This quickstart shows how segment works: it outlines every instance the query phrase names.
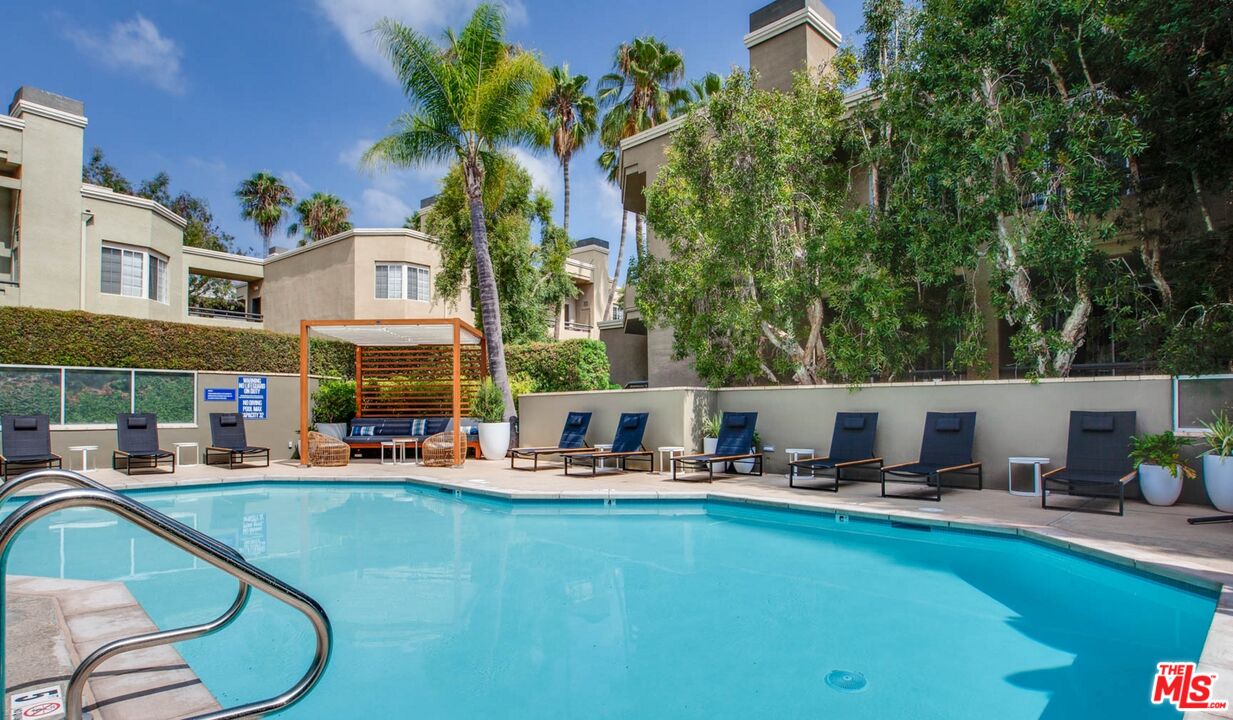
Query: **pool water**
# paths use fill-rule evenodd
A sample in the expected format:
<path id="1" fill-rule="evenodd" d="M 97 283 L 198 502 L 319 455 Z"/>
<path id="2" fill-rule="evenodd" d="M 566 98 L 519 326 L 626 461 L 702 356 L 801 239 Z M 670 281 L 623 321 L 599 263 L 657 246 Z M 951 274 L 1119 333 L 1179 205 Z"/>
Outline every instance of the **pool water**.
<path id="1" fill-rule="evenodd" d="M 402 485 L 266 484 L 143 492 L 139 499 L 240 549 L 251 561 L 317 598 L 333 620 L 335 649 L 325 677 L 306 700 L 278 716 L 289 718 L 861 718 L 1097 718 L 1178 717 L 1178 713 L 1147 701 L 1157 661 L 1198 659 L 1215 607 L 1215 595 L 1160 581 L 1012 537 L 906 527 L 718 503 L 506 503 Z M 134 527 L 91 509 L 59 512 L 26 529 L 14 547 L 9 572 L 124 582 L 162 628 L 214 618 L 232 599 L 235 581 Z M 225 707 L 285 690 L 306 669 L 313 645 L 309 624 L 296 612 L 257 592 L 243 616 L 222 633 L 176 646 Z"/>

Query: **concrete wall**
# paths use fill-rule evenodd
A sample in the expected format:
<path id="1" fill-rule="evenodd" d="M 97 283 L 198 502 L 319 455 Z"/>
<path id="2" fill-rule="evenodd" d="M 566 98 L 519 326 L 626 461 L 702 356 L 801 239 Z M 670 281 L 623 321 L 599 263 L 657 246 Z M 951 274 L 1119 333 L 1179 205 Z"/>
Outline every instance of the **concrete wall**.
<path id="1" fill-rule="evenodd" d="M 292 453 L 287 444 L 296 440 L 299 423 L 299 378 L 295 375 L 267 375 L 260 375 L 268 379 L 267 420 L 245 420 L 247 439 L 251 445 L 271 448 L 271 460 L 290 458 Z M 236 402 L 205 402 L 203 390 L 208 387 L 235 388 L 240 375 L 254 376 L 258 373 L 230 373 L 200 372 L 197 376 L 196 404 L 197 420 L 195 427 L 162 428 L 159 432 L 160 447 L 174 452 L 174 442 L 197 442 L 203 452 L 210 442 L 209 412 L 235 412 Z M 117 432 L 113 426 L 84 430 L 52 430 L 52 451 L 62 456 L 66 467 L 80 468 L 80 452 L 70 453 L 67 447 L 79 445 L 98 445 L 100 450 L 90 452 L 91 462 L 101 467 L 110 467 L 111 453 L 116 447 Z M 181 457 L 185 462 L 193 462 L 193 452 L 188 448 Z M 316 390 L 317 380 L 310 379 L 310 392 Z"/>
<path id="2" fill-rule="evenodd" d="M 603 327 L 600 331 L 600 338 L 605 346 L 610 365 L 610 382 L 623 386 L 631 381 L 648 379 L 647 354 L 647 335 L 627 333 L 622 323 L 618 322 L 609 323 L 615 327 Z"/>
<path id="3" fill-rule="evenodd" d="M 525 395 L 520 398 L 520 417 L 523 445 L 554 443 L 568 409 L 595 411 L 589 442 L 608 442 L 620 411 L 651 411 L 646 446 L 681 445 L 696 451 L 702 447 L 696 429 L 708 411 L 758 411 L 757 429 L 764 444 L 776 448 L 767 458 L 768 472 L 786 472 L 785 447 L 806 447 L 824 455 L 830 442 L 836 411 L 871 411 L 879 413 L 877 452 L 890 463 L 917 459 L 926 411 L 977 411 L 974 457 L 985 464 L 986 490 L 1005 490 L 1007 479 L 1007 458 L 1014 455 L 1050 456 L 1056 468 L 1064 462 L 1069 411 L 1074 410 L 1135 410 L 1138 414 L 1138 433 L 1158 433 L 1172 428 L 1172 387 L 1169 377 L 1154 376 L 1138 378 L 1096 378 L 1053 380 L 881 384 L 852 388 L 838 386 L 707 389 L 685 388 Z M 1201 481 L 1187 481 L 1182 501 L 1206 503 Z M 692 406 L 694 418 L 681 417 Z M 1200 462 L 1190 463 L 1199 471 Z"/>

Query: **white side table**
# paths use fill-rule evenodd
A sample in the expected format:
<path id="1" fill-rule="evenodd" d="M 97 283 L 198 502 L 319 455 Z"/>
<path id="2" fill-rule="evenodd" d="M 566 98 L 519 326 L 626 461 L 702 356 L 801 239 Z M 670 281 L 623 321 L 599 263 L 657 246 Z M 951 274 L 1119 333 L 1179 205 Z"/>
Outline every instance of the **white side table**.
<path id="1" fill-rule="evenodd" d="M 678 446 L 660 446 L 656 449 L 660 460 L 659 471 L 652 470 L 652 474 L 658 474 L 665 471 L 666 464 L 665 457 L 669 460 L 678 455 L 683 455 L 685 451 L 684 447 Z"/>
<path id="2" fill-rule="evenodd" d="M 815 450 L 811 448 L 785 448 L 785 453 L 790 456 L 790 462 L 795 462 L 799 459 L 801 455 L 805 455 L 811 458 L 815 456 Z M 815 477 L 812 469 L 808 471 L 808 475 L 805 475 L 804 472 L 798 473 L 797 477 Z M 791 466 L 788 473 L 785 473 L 785 477 L 792 478 Z"/>
<path id="3" fill-rule="evenodd" d="M 614 446 L 610 443 L 598 443 L 594 446 L 597 453 L 605 453 L 611 451 Z M 606 469 L 607 467 L 605 459 L 601 458 L 595 461 L 597 469 Z"/>
<path id="4" fill-rule="evenodd" d="M 200 464 L 200 448 L 198 442 L 178 442 L 174 444 L 177 465 L 185 467 L 194 466 Z M 192 448 L 195 453 L 195 459 L 193 463 L 183 463 L 181 459 L 181 451 L 187 448 Z"/>
<path id="5" fill-rule="evenodd" d="M 400 443 L 394 440 L 384 440 L 379 442 L 380 464 L 385 465 L 387 464 L 392 465 L 398 464 L 397 449 Z M 385 459 L 385 451 L 387 447 L 390 452 L 390 461 L 387 463 Z"/>
<path id="6" fill-rule="evenodd" d="M 418 464 L 418 460 L 419 450 L 419 439 L 414 437 L 405 437 L 403 438 L 393 438 L 392 441 L 397 447 L 399 452 L 397 464 L 408 465 L 413 465 Z M 407 447 L 409 443 L 415 450 L 415 458 L 409 462 L 407 459 Z"/>
<path id="7" fill-rule="evenodd" d="M 1042 490 L 1042 467 L 1050 463 L 1050 457 L 1015 456 L 1008 458 L 1008 490 L 1009 494 L 1017 496 L 1040 497 Z M 1026 491 L 1014 490 L 1014 465 L 1033 465 L 1033 491 Z"/>
<path id="8" fill-rule="evenodd" d="M 98 450 L 100 446 L 94 445 L 79 445 L 77 446 L 71 446 L 67 449 L 71 452 L 81 452 L 81 468 L 80 472 L 91 472 L 97 469 L 89 466 L 88 457 L 89 452 Z M 70 470 L 71 468 L 71 462 L 70 460 Z"/>

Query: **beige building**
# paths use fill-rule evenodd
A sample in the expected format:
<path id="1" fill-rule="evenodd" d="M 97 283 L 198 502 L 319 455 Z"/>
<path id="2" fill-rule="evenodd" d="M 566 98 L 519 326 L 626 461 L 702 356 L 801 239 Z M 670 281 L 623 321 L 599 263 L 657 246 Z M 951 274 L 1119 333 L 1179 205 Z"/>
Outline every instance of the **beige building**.
<path id="1" fill-rule="evenodd" d="M 466 292 L 457 305 L 438 298 L 432 287 L 441 262 L 435 238 L 410 229 L 354 229 L 302 247 L 259 258 L 183 246 L 185 220 L 157 202 L 81 182 L 86 119 L 82 102 L 25 86 L 17 91 L 8 115 L 0 114 L 0 305 L 87 311 L 149 319 L 298 332 L 300 319 L 447 317 L 475 318 Z M 608 290 L 608 247 L 604 241 L 590 239 L 579 242 L 566 266 L 580 293 L 563 308 L 556 322 L 560 338 L 601 337 L 597 325 Z M 231 281 L 243 299 L 244 309 L 224 310 L 198 306 L 190 298 L 189 287 L 195 276 Z"/>

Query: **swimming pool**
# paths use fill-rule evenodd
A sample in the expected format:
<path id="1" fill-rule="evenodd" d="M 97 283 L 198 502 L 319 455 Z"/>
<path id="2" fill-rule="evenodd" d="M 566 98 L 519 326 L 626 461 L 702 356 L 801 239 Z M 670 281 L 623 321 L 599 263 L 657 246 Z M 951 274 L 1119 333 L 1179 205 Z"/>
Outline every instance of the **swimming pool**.
<path id="1" fill-rule="evenodd" d="M 1017 538 L 853 520 L 716 502 L 503 502 L 408 485 L 271 483 L 141 492 L 138 499 L 239 548 L 251 561 L 314 596 L 329 612 L 335 631 L 335 652 L 325 677 L 308 698 L 279 717 L 482 718 L 1121 718 L 1178 716 L 1147 701 L 1156 661 L 1198 659 L 1214 611 L 1215 595 L 1082 558 Z M 212 619 L 233 599 L 234 581 L 141 531 L 93 510 L 69 510 L 45 518 L 22 533 L 9 560 L 12 573 L 123 581 L 161 627 Z M 219 634 L 177 646 L 223 705 L 256 699 L 288 687 L 307 667 L 312 647 L 309 623 L 294 611 L 258 593 L 238 622 Z"/>

